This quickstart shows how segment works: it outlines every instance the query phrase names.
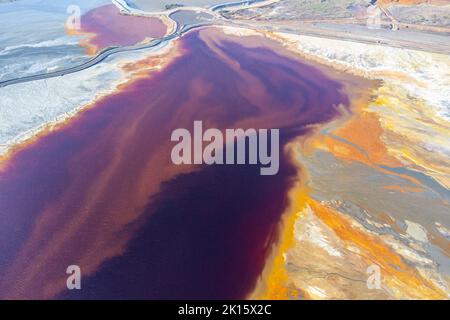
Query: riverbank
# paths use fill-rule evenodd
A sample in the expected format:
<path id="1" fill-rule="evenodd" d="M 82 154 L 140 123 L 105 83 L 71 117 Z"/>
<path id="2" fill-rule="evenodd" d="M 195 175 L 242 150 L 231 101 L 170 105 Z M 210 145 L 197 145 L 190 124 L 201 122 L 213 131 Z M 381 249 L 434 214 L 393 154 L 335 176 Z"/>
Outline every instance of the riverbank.
<path id="1" fill-rule="evenodd" d="M 447 57 L 437 54 L 376 47 L 355 43 L 350 51 L 345 42 L 279 33 L 265 33 L 269 37 L 283 42 L 287 48 L 306 58 L 348 73 L 375 80 L 376 85 L 366 92 L 363 99 L 351 99 L 354 103 L 351 114 L 291 146 L 292 157 L 301 169 L 299 176 L 305 181 L 289 191 L 291 207 L 285 212 L 282 225 L 282 239 L 274 249 L 258 284 L 250 298 L 278 299 L 445 299 L 449 297 L 450 240 L 440 228 L 449 229 L 448 151 L 443 140 L 450 137 L 450 126 L 445 113 L 446 97 L 442 95 L 450 64 Z M 371 270 L 380 270 L 380 287 L 374 291 L 368 284 Z"/>

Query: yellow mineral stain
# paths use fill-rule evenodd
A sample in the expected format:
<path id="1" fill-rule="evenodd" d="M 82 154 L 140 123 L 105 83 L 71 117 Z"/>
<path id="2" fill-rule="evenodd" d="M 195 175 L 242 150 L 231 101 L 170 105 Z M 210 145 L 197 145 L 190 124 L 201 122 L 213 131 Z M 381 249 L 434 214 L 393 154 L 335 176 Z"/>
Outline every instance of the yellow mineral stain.
<path id="1" fill-rule="evenodd" d="M 65 27 L 65 31 L 67 35 L 74 36 L 82 36 L 83 38 L 79 41 L 79 45 L 83 48 L 84 48 L 86 54 L 91 56 L 97 54 L 99 50 L 99 48 L 91 42 L 91 39 L 97 36 L 93 33 L 91 33 L 79 30 L 69 28 Z"/>
<path id="2" fill-rule="evenodd" d="M 353 143 L 365 151 L 368 155 L 371 161 L 379 164 L 393 166 L 399 166 L 400 162 L 396 159 L 388 154 L 388 151 L 381 139 L 383 132 L 378 118 L 374 113 L 363 111 L 356 114 L 342 127 L 337 129 L 334 133 L 339 136 Z M 355 152 L 353 147 L 347 156 L 364 162 L 361 156 L 360 152 Z"/>
<path id="3" fill-rule="evenodd" d="M 311 151 L 323 150 L 331 153 L 339 159 L 345 162 L 349 163 L 354 161 L 362 163 L 375 169 L 385 174 L 397 176 L 402 178 L 416 185 L 418 187 L 403 188 L 403 191 L 418 192 L 422 191 L 422 183 L 415 178 L 404 174 L 401 174 L 381 168 L 380 165 L 398 167 L 402 166 L 401 162 L 389 154 L 387 149 L 381 139 L 382 130 L 379 124 L 377 116 L 372 113 L 363 111 L 355 115 L 349 121 L 335 129 L 332 134 L 344 139 L 350 143 L 339 140 L 329 135 L 318 134 L 312 138 L 308 145 L 307 149 Z M 394 190 L 394 188 L 386 187 L 390 189 Z"/>
<path id="4" fill-rule="evenodd" d="M 450 128 L 447 121 L 436 113 L 436 108 L 432 106 L 426 101 L 418 99 L 411 99 L 406 92 L 394 84 L 384 82 L 382 86 L 374 93 L 376 97 L 368 109 L 379 117 L 381 126 L 383 131 L 383 141 L 390 155 L 400 161 L 403 165 L 424 173 L 432 177 L 443 186 L 447 188 L 450 186 L 450 170 L 443 146 L 447 145 L 450 138 Z"/>
<path id="5" fill-rule="evenodd" d="M 409 193 L 422 192 L 423 192 L 423 189 L 421 188 L 404 186 L 392 185 L 388 186 L 384 186 L 384 189 L 389 190 L 402 192 L 401 193 L 411 192 Z"/>
<path id="6" fill-rule="evenodd" d="M 427 279 L 423 278 L 417 271 L 403 262 L 402 258 L 387 245 L 374 236 L 357 228 L 353 223 L 338 212 L 311 199 L 308 204 L 317 216 L 343 240 L 359 248 L 363 257 L 372 264 L 376 264 L 381 268 L 384 282 L 394 293 L 400 297 L 405 295 L 412 298 L 423 299 L 444 299 L 448 296 Z"/>
<path id="7" fill-rule="evenodd" d="M 308 156 L 319 150 L 328 151 L 343 162 L 360 162 L 383 173 L 400 177 L 412 183 L 412 186 L 388 185 L 383 189 L 401 192 L 423 192 L 422 183 L 415 178 L 386 170 L 379 166 L 401 167 L 411 165 L 432 176 L 444 185 L 448 185 L 448 161 L 417 147 L 430 136 L 424 137 L 420 130 L 410 132 L 410 128 L 417 128 L 417 123 L 427 124 L 425 132 L 434 132 L 433 139 L 441 139 L 449 136 L 448 124 L 442 122 L 430 112 L 431 108 L 422 102 L 413 101 L 395 86 L 380 81 L 378 88 L 373 91 L 371 98 L 367 95 L 358 100 L 352 100 L 352 113 L 328 127 L 327 131 L 317 132 L 301 143 L 301 155 Z M 259 283 L 251 298 L 269 299 L 316 298 L 307 293 L 297 291 L 286 270 L 285 256 L 296 244 L 294 229 L 295 223 L 301 219 L 302 211 L 308 206 L 312 209 L 316 216 L 338 235 L 337 236 L 350 246 L 358 248 L 362 258 L 368 265 L 377 264 L 381 268 L 383 276 L 383 285 L 388 288 L 392 297 L 397 298 L 428 299 L 444 299 L 449 298 L 446 293 L 418 270 L 406 264 L 401 256 L 380 237 L 364 229 L 349 217 L 310 198 L 306 187 L 299 183 L 290 192 L 291 206 L 284 215 L 280 240 L 263 273 Z M 448 255 L 450 246 L 448 241 L 437 234 L 431 234 L 430 242 L 439 247 Z M 404 74 L 390 72 L 390 76 L 423 88 L 424 84 Z M 395 222 L 387 213 L 379 212 L 380 220 L 392 226 L 396 232 L 401 233 Z M 267 33 L 266 36 L 283 41 L 274 34 Z M 324 63 L 318 59 L 306 56 L 306 58 Z M 304 169 L 301 178 L 306 179 Z"/>
<path id="8" fill-rule="evenodd" d="M 289 277 L 285 265 L 284 253 L 294 246 L 295 242 L 295 224 L 301 213 L 305 207 L 308 197 L 308 193 L 306 187 L 300 182 L 306 180 L 305 174 L 299 173 L 299 177 L 295 185 L 289 192 L 289 207 L 282 216 L 282 220 L 279 226 L 280 230 L 280 237 L 273 249 L 254 291 L 250 294 L 249 299 L 256 299 L 281 300 L 301 298 L 305 294 L 289 284 Z"/>
<path id="9" fill-rule="evenodd" d="M 364 152 L 363 152 L 358 148 L 349 144 L 326 135 L 317 135 L 309 144 L 308 149 L 323 150 L 331 153 L 339 159 L 348 163 L 355 161 L 363 163 L 385 174 L 397 176 L 402 178 L 418 186 L 411 189 L 416 192 L 421 189 L 422 183 L 418 180 L 410 176 L 389 171 L 380 167 L 378 163 L 371 161 L 370 153 L 366 153 L 370 156 L 368 158 Z M 394 158 L 390 164 L 394 164 L 396 160 Z M 352 143 L 350 136 L 346 139 Z"/>

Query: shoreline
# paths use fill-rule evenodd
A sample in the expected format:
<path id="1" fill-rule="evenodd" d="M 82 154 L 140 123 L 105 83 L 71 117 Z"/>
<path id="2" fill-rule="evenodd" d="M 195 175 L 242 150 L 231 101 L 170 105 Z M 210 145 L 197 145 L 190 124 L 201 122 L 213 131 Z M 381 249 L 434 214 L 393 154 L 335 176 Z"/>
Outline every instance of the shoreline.
<path id="1" fill-rule="evenodd" d="M 95 107 L 97 103 L 107 96 L 115 94 L 119 92 L 125 87 L 140 79 L 141 76 L 135 76 L 136 74 L 132 72 L 123 70 L 123 65 L 135 64 L 139 64 L 140 61 L 144 61 L 150 58 L 156 58 L 163 56 L 170 55 L 176 44 L 172 43 L 174 39 L 170 39 L 157 45 L 161 47 L 153 51 L 145 52 L 139 60 L 115 62 L 116 66 L 123 76 L 112 84 L 113 88 L 101 93 L 95 95 L 89 103 L 80 105 L 69 112 L 66 112 L 52 121 L 44 123 L 38 127 L 25 132 L 9 143 L 2 149 L 0 149 L 0 172 L 6 167 L 8 166 L 8 162 L 16 153 L 39 140 L 55 130 L 63 127 L 74 119 L 85 110 Z M 161 69 L 157 68 L 158 72 Z"/>
<path id="2" fill-rule="evenodd" d="M 348 155 L 348 151 L 337 152 L 338 148 L 345 148 L 341 140 L 335 140 L 336 150 L 327 151 L 338 157 L 342 157 L 348 161 L 364 163 L 376 169 L 385 174 L 408 180 L 417 186 L 403 189 L 399 187 L 399 191 L 403 193 L 424 192 L 419 188 L 428 187 L 415 177 L 399 172 L 389 171 L 381 166 L 385 162 L 390 165 L 407 168 L 409 164 L 400 162 L 388 147 L 390 143 L 383 138 L 387 131 L 382 127 L 383 114 L 378 115 L 371 105 L 376 104 L 380 90 L 386 85 L 385 74 L 405 80 L 402 75 L 387 71 L 376 72 L 349 67 L 310 53 L 287 39 L 283 40 L 283 33 L 269 33 L 267 36 L 283 43 L 285 47 L 302 57 L 333 68 L 338 71 L 365 78 L 378 84 L 367 93 L 367 99 L 360 105 L 356 105 L 351 109 L 350 113 L 341 119 L 331 123 L 321 130 L 295 143 L 297 152 L 290 150 L 292 154 L 302 154 L 301 158 L 324 147 L 311 141 L 330 140 L 327 145 L 329 149 L 335 138 L 330 133 L 338 132 L 337 139 L 345 132 L 349 143 L 353 141 L 355 136 L 363 135 L 354 129 L 362 130 L 364 123 L 379 123 L 380 136 L 374 136 L 366 139 L 364 148 Z M 299 182 L 290 190 L 291 208 L 286 211 L 280 224 L 282 239 L 274 248 L 259 282 L 254 291 L 249 295 L 248 299 L 280 299 L 315 298 L 319 299 L 327 297 L 320 287 L 302 288 L 293 286 L 293 277 L 287 275 L 284 264 L 286 255 L 291 256 L 295 250 L 301 250 L 295 244 L 294 232 L 298 223 L 306 224 L 305 219 L 318 210 L 324 211 L 317 216 L 322 218 L 331 215 L 351 221 L 352 218 L 338 217 L 339 212 L 327 211 L 326 206 L 311 199 L 312 194 L 310 188 L 309 181 L 306 185 Z M 449 294 L 445 287 L 445 282 L 440 282 L 436 269 L 427 270 L 415 265 L 411 268 L 401 267 L 408 269 L 406 277 L 391 270 L 392 276 L 387 282 L 394 287 L 402 288 L 399 292 L 400 297 L 424 297 L 445 298 Z M 398 255 L 407 260 L 408 255 L 414 256 L 413 250 L 409 248 L 400 253 L 394 248 L 401 245 L 381 237 L 377 240 L 382 245 L 386 246 L 386 250 L 392 250 L 389 257 L 393 259 Z M 299 179 L 308 179 L 308 166 L 304 167 L 301 160 L 295 159 L 299 170 Z M 433 244 L 445 252 L 445 240 L 434 232 Z M 423 291 L 412 289 L 410 294 L 407 287 L 400 287 L 410 282 L 417 283 L 423 282 L 424 287 Z M 428 171 L 423 168 L 417 171 L 439 178 L 434 171 Z M 432 272 L 433 276 L 431 281 L 424 277 L 424 272 Z M 360 141 L 346 146 L 352 148 L 359 147 Z M 395 190 L 396 186 L 386 185 L 385 190 Z M 370 115 L 375 120 L 357 120 Z M 361 128 L 356 127 L 351 129 L 358 121 L 362 123 Z M 375 130 L 369 124 L 365 130 Z M 357 156 L 362 152 L 369 152 L 364 156 Z M 445 180 L 441 180 L 441 184 L 445 189 Z M 441 225 L 437 219 L 436 225 Z M 376 255 L 382 261 L 383 257 Z M 427 229 L 430 234 L 434 231 Z M 389 269 L 388 264 L 383 267 Z M 401 281 L 400 284 L 394 281 Z M 339 296 L 337 292 L 335 298 Z"/>
<path id="3" fill-rule="evenodd" d="M 283 145 L 293 137 L 308 132 L 311 123 L 321 123 L 337 115 L 336 104 L 348 104 L 348 98 L 340 91 L 342 85 L 300 60 L 290 59 L 291 55 L 277 43 L 262 37 L 243 38 L 224 34 L 217 27 L 188 34 L 181 42 L 187 53 L 152 78 L 141 79 L 126 91 L 111 95 L 100 101 L 98 106 L 81 113 L 80 117 L 17 156 L 10 169 L 4 173 L 1 188 L 8 194 L 11 184 L 22 190 L 1 208 L 8 214 L 29 221 L 28 229 L 21 230 L 25 244 L 11 240 L 7 245 L 21 250 L 13 255 L 5 280 L 5 288 L 13 288 L 19 276 L 24 286 L 9 293 L 13 297 L 40 292 L 29 288 L 44 287 L 46 296 L 54 296 L 63 287 L 57 270 L 68 261 L 78 261 L 87 275 L 101 266 L 101 273 L 115 272 L 111 256 L 116 256 L 124 271 L 135 267 L 126 256 L 144 255 L 136 260 L 157 269 L 153 273 L 142 267 L 149 282 L 162 271 L 186 280 L 186 269 L 177 269 L 177 265 L 190 265 L 192 272 L 202 272 L 205 261 L 167 251 L 166 244 L 177 250 L 189 246 L 184 252 L 196 252 L 210 258 L 211 272 L 202 278 L 202 286 L 196 281 L 189 281 L 182 286 L 188 289 L 186 296 L 204 295 L 216 286 L 214 279 L 223 284 L 222 290 L 214 290 L 216 296 L 233 297 L 244 296 L 264 266 L 267 249 L 265 239 L 272 239 L 285 203 L 285 189 L 289 187 L 291 175 L 296 173 L 290 164 L 283 165 L 279 175 L 267 178 L 259 176 L 259 168 L 252 166 L 206 166 L 187 175 L 180 175 L 179 181 L 184 187 L 173 181 L 173 176 L 197 168 L 175 167 L 170 160 L 171 142 L 167 140 L 174 127 L 188 127 L 200 114 L 213 127 L 226 128 L 231 125 L 238 127 L 275 127 L 286 128 Z M 139 226 L 161 231 L 139 233 L 153 249 L 151 253 L 141 248 L 139 239 L 128 245 Z M 121 281 L 112 283 L 93 276 L 85 281 L 99 281 L 98 289 L 105 295 L 123 291 L 109 290 L 108 285 L 122 287 Z M 207 189 L 212 194 L 203 201 L 196 196 L 217 176 L 228 186 L 226 194 L 221 184 L 213 183 Z M 268 81 L 286 81 L 291 83 L 287 90 L 269 90 L 261 84 Z M 39 188 L 44 193 L 19 206 L 18 201 L 31 189 Z M 160 288 L 170 293 L 184 291 L 172 290 L 179 282 L 162 282 Z M 224 259 L 234 262 L 220 274 L 213 271 L 223 265 Z M 237 74 L 235 60 L 251 69 Z M 239 242 L 229 242 L 225 236 L 230 231 Z M 202 233 L 216 245 L 204 246 Z M 178 88 L 178 97 L 162 89 Z M 288 93 L 297 104 L 279 98 Z M 202 214 L 193 216 L 190 208 L 201 208 Z M 248 185 L 232 177 L 241 177 L 248 176 Z M 223 200 L 224 205 L 214 206 L 216 196 Z M 195 227 L 186 230 L 184 221 L 191 221 Z M 81 233 L 87 235 L 80 241 L 71 241 Z M 213 103 L 219 107 L 212 115 L 209 107 Z M 274 66 L 285 65 L 279 73 L 274 72 Z M 155 284 L 155 296 L 164 295 Z M 185 77 L 179 74 L 187 76 L 194 88 L 185 84 Z M 192 80 L 192 68 L 200 70 Z M 229 201 L 237 196 L 242 197 L 240 202 Z M 209 88 L 208 99 L 204 99 L 205 88 Z M 256 58 L 264 68 L 253 65 Z M 186 104 L 185 96 L 196 98 Z M 254 222 L 256 217 L 261 220 L 255 227 Z M 169 233 L 175 227 L 181 232 Z M 254 88 L 251 92 L 244 89 L 250 86 Z M 230 280 L 223 281 L 225 272 Z M 173 209 L 167 209 L 167 204 L 174 205 Z M 190 245 L 186 238 L 196 241 Z M 281 102 L 283 113 L 278 113 Z M 26 165 L 33 160 L 33 167 Z M 237 243 L 241 251 L 235 251 Z M 287 53 L 287 58 L 278 54 Z M 124 286 L 133 292 L 133 287 Z M 206 64 L 209 68 L 198 68 Z"/>
<path id="4" fill-rule="evenodd" d="M 277 226 L 280 236 L 280 241 L 273 245 L 272 252 L 268 257 L 264 266 L 264 270 L 253 292 L 249 293 L 248 299 L 262 298 L 273 298 L 286 297 L 290 292 L 288 287 L 282 288 L 273 285 L 279 283 L 285 276 L 280 268 L 284 259 L 283 255 L 294 241 L 295 223 L 305 215 L 300 213 L 310 206 L 315 210 L 322 210 L 322 205 L 309 199 L 310 194 L 307 186 L 303 184 L 308 178 L 308 172 L 301 166 L 301 162 L 295 161 L 298 177 L 295 181 L 297 184 L 290 188 L 288 193 L 290 200 L 290 208 L 283 213 L 282 218 Z M 333 72 L 342 76 L 363 77 L 365 81 L 373 83 L 380 87 L 384 82 L 377 73 L 368 74 L 355 68 L 349 68 L 337 63 L 333 63 L 316 55 L 300 50 L 291 43 L 283 39 L 284 34 L 280 33 L 275 34 L 255 31 L 251 29 L 225 26 L 212 26 L 225 34 L 238 37 L 253 36 L 266 38 L 283 47 L 291 53 L 286 55 L 295 57 L 306 64 L 316 66 L 320 70 L 326 70 L 333 67 Z M 366 110 L 371 99 L 363 100 L 368 103 L 364 108 L 356 107 L 354 97 L 349 95 L 351 106 L 346 114 L 341 115 L 338 120 L 334 119 L 329 123 L 322 124 L 321 128 L 331 126 L 326 132 L 332 132 L 356 118 L 362 110 Z M 315 130 L 310 134 L 291 142 L 292 146 L 288 148 L 290 160 L 296 152 L 291 147 L 300 148 L 306 144 L 308 140 L 316 140 L 317 136 L 324 134 L 323 129 L 319 131 Z M 407 281 L 420 281 L 419 277 L 411 270 L 411 278 L 403 279 Z M 129 79 L 116 87 L 126 86 L 140 77 L 127 78 Z M 74 115 L 62 121 L 62 127 L 81 112 L 77 110 Z M 321 213 L 321 218 L 336 214 L 326 210 Z M 300 292 L 306 297 L 313 297 L 309 292 Z M 377 90 L 370 88 L 368 95 L 375 94 Z M 118 93 L 117 88 L 112 92 L 106 93 L 106 95 Z M 141 60 L 152 59 L 152 54 Z M 0 158 L 0 169 L 3 164 L 3 158 Z M 81 106 L 84 110 L 92 104 Z M 359 160 L 352 155 L 351 161 Z M 156 55 L 160 55 L 160 51 L 156 50 Z M 139 60 L 130 63 L 139 64 Z M 37 133 L 36 139 L 42 137 Z M 168 44 L 173 44 L 171 39 Z M 44 137 L 48 132 L 43 132 Z M 169 48 L 169 52 L 173 49 Z"/>
<path id="5" fill-rule="evenodd" d="M 331 76 L 345 85 L 344 92 L 349 96 L 350 106 L 346 108 L 341 108 L 341 114 L 337 117 L 326 123 L 320 125 L 314 126 L 310 133 L 304 136 L 297 137 L 286 146 L 285 152 L 289 154 L 288 158 L 297 170 L 297 178 L 292 188 L 288 191 L 289 205 L 282 215 L 282 218 L 278 226 L 280 237 L 277 242 L 273 244 L 270 255 L 267 258 L 265 267 L 253 291 L 248 294 L 247 299 L 252 300 L 279 300 L 308 298 L 308 292 L 294 289 L 289 285 L 291 280 L 285 269 L 285 254 L 295 247 L 295 227 L 303 212 L 307 208 L 311 198 L 311 191 L 309 187 L 309 174 L 307 169 L 297 157 L 298 153 L 309 153 L 307 145 L 317 137 L 321 135 L 324 130 L 333 130 L 341 126 L 354 117 L 355 117 L 362 104 L 368 104 L 371 98 L 371 92 L 378 82 L 373 80 L 369 80 L 358 75 L 351 76 L 362 78 L 366 82 L 371 83 L 373 87 L 363 91 L 359 91 L 363 86 L 358 89 L 351 83 L 346 83 L 344 77 L 349 74 L 341 70 L 335 69 L 336 74 Z M 330 69 L 331 66 L 320 64 Z M 305 56 L 301 55 L 302 59 L 307 59 Z M 319 63 L 318 61 L 310 60 L 315 63 Z"/>
<path id="6" fill-rule="evenodd" d="M 334 62 L 329 60 L 323 59 L 316 55 L 296 50 L 299 53 L 303 55 L 305 59 L 314 61 L 331 66 L 335 68 L 339 68 L 344 71 L 354 73 L 366 77 L 378 78 L 374 73 L 369 74 L 362 72 L 355 68 L 349 68 L 345 66 L 340 66 Z M 15 140 L 2 146 L 2 150 L 0 150 L 0 162 L 9 149 L 14 147 L 17 143 L 22 143 L 19 141 L 24 141 L 38 132 L 46 126 L 44 123 L 43 127 L 35 129 L 31 132 L 25 132 Z M 257 33 L 261 33 L 268 37 L 285 44 L 288 48 L 290 46 L 288 42 L 289 37 L 301 37 L 301 35 L 293 35 L 286 33 L 274 31 L 268 31 L 258 30 Z M 179 7 L 181 8 L 176 8 L 163 12 L 164 14 L 158 18 L 167 16 L 168 20 L 171 13 L 183 10 L 189 11 L 191 10 L 195 11 L 195 8 L 187 8 Z M 252 28 L 243 26 L 241 27 L 215 25 L 215 27 L 230 28 L 238 28 L 250 30 L 254 30 Z M 262 6 L 268 4 L 267 1 L 257 1 L 252 5 Z M 172 30 L 167 29 L 167 34 L 170 34 L 176 31 L 177 26 L 172 24 Z M 79 110 L 83 106 L 80 106 L 68 116 L 63 118 L 69 118 Z M 156 17 L 161 13 L 146 13 Z M 211 8 L 203 8 L 202 10 L 211 11 Z M 55 119 L 55 123 L 61 121 L 61 119 Z M 117 6 L 116 0 L 112 2 Z M 240 3 L 242 2 L 233 2 L 230 4 Z M 313 38 L 317 38 L 314 35 Z M 85 41 L 89 43 L 89 40 Z M 87 49 L 89 51 L 89 45 Z"/>

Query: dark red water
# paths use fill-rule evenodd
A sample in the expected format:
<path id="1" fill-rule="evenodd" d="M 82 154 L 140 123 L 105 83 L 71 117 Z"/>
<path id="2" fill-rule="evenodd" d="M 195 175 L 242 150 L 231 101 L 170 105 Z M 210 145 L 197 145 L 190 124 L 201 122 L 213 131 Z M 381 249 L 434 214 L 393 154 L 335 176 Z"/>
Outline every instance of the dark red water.
<path id="1" fill-rule="evenodd" d="M 208 166 L 173 166 L 170 161 L 171 131 L 177 128 L 192 128 L 194 120 L 202 120 L 205 127 L 232 128 L 280 128 L 282 146 L 293 137 L 306 133 L 306 125 L 327 121 L 337 114 L 336 104 L 349 104 L 338 83 L 312 67 L 286 56 L 281 48 L 266 40 L 251 40 L 259 43 L 259 47 L 249 47 L 207 29 L 182 37 L 183 54 L 162 71 L 137 81 L 124 90 L 103 99 L 62 128 L 49 134 L 15 154 L 6 170 L 0 173 L 0 297 L 8 298 L 242 298 L 251 291 L 263 267 L 270 246 L 277 237 L 276 226 L 286 205 L 287 192 L 296 173 L 285 154 L 281 153 L 280 172 L 274 176 L 260 176 L 259 167 L 254 165 Z M 82 272 L 82 290 L 69 292 L 66 288 L 66 267 L 73 264 L 80 265 Z"/>

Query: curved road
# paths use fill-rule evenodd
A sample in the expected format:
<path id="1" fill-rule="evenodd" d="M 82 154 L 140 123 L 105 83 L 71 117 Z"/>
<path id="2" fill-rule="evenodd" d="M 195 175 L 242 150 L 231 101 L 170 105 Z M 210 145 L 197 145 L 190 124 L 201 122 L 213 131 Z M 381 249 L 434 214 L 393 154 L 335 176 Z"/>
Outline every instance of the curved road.
<path id="1" fill-rule="evenodd" d="M 110 47 L 102 51 L 94 57 L 86 62 L 80 65 L 61 70 L 40 74 L 18 78 L 6 80 L 0 82 L 0 87 L 4 87 L 15 84 L 32 81 L 45 79 L 55 77 L 62 76 L 73 73 L 78 72 L 95 65 L 99 63 L 108 57 L 114 54 L 121 52 L 132 51 L 144 49 L 149 48 L 156 46 L 165 41 L 167 41 L 180 36 L 185 32 L 185 29 L 180 31 L 176 32 L 162 38 L 156 39 L 146 44 L 141 44 L 129 46 L 119 47 Z"/>
<path id="2" fill-rule="evenodd" d="M 117 47 L 119 46 L 110 47 L 102 51 L 91 59 L 77 66 L 51 72 L 28 76 L 0 81 L 0 88 L 16 84 L 38 80 L 62 76 L 73 73 L 78 72 L 93 66 L 101 62 L 111 55 L 122 52 L 139 50 L 154 47 L 165 41 L 178 37 L 192 29 L 212 24 L 206 22 L 192 25 L 182 25 L 181 27 L 177 27 L 174 32 L 164 37 L 157 39 L 155 39 L 148 43 L 129 46 Z M 226 3 L 209 8 L 187 7 L 175 8 L 170 12 L 164 12 L 167 16 L 180 10 L 205 11 L 212 13 L 220 11 L 225 8 L 232 7 L 238 5 L 246 5 L 250 6 L 255 5 L 262 5 L 271 3 L 278 0 L 244 0 L 228 3 Z M 113 1 L 113 3 L 126 11 L 130 11 L 127 7 L 123 7 L 120 0 L 118 1 Z M 139 13 L 147 13 L 138 9 Z M 154 13 L 150 13 L 148 14 L 155 15 Z"/>

